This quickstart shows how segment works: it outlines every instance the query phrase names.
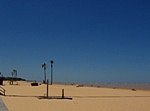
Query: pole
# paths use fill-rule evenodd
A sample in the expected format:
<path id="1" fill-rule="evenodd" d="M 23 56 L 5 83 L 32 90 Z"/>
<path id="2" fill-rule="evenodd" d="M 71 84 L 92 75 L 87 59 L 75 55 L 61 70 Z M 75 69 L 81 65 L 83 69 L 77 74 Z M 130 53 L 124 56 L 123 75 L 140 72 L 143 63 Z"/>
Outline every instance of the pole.
<path id="1" fill-rule="evenodd" d="M 44 73 L 45 79 L 44 83 L 46 83 L 46 65 L 44 68 Z"/>
<path id="2" fill-rule="evenodd" d="M 47 79 L 47 99 L 48 97 L 48 92 L 49 88 L 48 85 L 49 81 Z"/>
<path id="3" fill-rule="evenodd" d="M 62 89 L 62 100 L 64 97 L 64 89 Z"/>
<path id="4" fill-rule="evenodd" d="M 51 86 L 53 83 L 53 65 L 54 61 L 52 60 L 50 61 L 51 67 L 50 65 L 51 69 Z"/>
<path id="5" fill-rule="evenodd" d="M 42 64 L 42 68 L 44 69 L 44 78 L 43 82 L 45 85 L 46 81 L 46 64 L 44 64 L 46 63 Z"/>
<path id="6" fill-rule="evenodd" d="M 12 76 L 12 80 L 11 85 L 13 85 L 13 77 L 14 73 L 12 72 L 11 71 Z"/>
<path id="7" fill-rule="evenodd" d="M 53 83 L 53 65 L 51 63 L 51 86 Z"/>

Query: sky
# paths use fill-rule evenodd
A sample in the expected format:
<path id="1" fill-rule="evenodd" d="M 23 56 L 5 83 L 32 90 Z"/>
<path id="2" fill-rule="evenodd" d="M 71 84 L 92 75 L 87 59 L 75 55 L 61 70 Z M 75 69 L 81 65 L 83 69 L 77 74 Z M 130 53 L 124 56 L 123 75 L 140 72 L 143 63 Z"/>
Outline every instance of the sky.
<path id="1" fill-rule="evenodd" d="M 43 70 L 40 64 L 47 63 L 47 75 L 50 80 L 50 60 L 54 60 L 54 81 L 61 82 L 150 82 L 150 0 L 1 0 L 0 3 L 0 72 L 5 76 L 10 76 L 13 69 L 17 69 L 18 73 L 18 77 L 22 77 L 28 80 L 36 80 L 41 81 L 44 79 Z"/>

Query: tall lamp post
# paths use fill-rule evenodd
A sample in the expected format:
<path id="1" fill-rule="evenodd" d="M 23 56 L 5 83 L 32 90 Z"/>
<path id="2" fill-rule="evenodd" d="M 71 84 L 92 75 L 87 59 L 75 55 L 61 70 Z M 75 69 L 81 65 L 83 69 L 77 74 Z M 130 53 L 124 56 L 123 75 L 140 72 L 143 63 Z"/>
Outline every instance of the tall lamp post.
<path id="1" fill-rule="evenodd" d="M 51 73 L 51 86 L 53 83 L 53 67 L 54 61 L 52 60 L 50 61 Z"/>
<path id="2" fill-rule="evenodd" d="M 42 64 L 42 68 L 44 69 L 44 80 L 43 82 L 45 85 L 46 81 L 46 64 L 44 64 L 46 63 Z"/>

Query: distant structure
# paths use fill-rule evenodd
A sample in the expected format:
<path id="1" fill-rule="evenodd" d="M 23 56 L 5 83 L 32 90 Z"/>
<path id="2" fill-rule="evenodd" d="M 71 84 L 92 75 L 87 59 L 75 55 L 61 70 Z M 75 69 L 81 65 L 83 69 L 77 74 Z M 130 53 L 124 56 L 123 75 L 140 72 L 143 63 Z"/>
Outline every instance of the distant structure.
<path id="1" fill-rule="evenodd" d="M 0 71 L 0 77 L 3 77 L 3 75 Z"/>
<path id="2" fill-rule="evenodd" d="M 12 73 L 14 78 L 17 78 L 17 70 L 15 69 L 13 69 Z"/>
<path id="3" fill-rule="evenodd" d="M 10 85 L 13 85 L 14 80 L 16 80 L 17 76 L 17 70 L 15 69 L 13 69 L 12 73 L 11 71 L 12 80 L 10 81 Z"/>
<path id="4" fill-rule="evenodd" d="M 42 64 L 42 67 L 44 71 L 44 78 L 43 82 L 45 85 L 46 81 L 46 64 L 44 64 L 46 63 Z"/>

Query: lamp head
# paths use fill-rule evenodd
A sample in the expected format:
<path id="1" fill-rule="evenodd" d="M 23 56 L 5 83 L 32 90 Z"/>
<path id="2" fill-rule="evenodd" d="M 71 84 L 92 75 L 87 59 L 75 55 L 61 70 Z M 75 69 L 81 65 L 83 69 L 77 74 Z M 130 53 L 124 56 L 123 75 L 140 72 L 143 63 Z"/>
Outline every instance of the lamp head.
<path id="1" fill-rule="evenodd" d="M 52 60 L 49 62 L 52 64 L 55 62 Z"/>

